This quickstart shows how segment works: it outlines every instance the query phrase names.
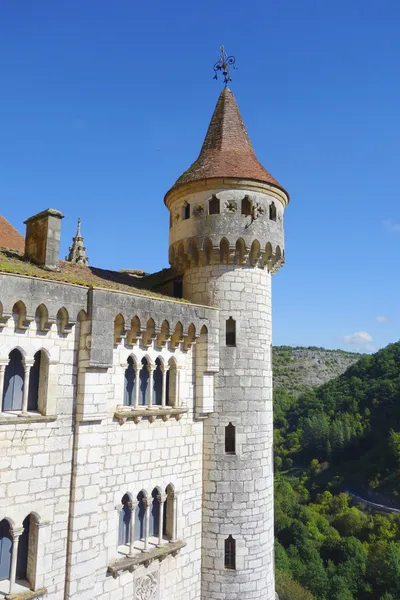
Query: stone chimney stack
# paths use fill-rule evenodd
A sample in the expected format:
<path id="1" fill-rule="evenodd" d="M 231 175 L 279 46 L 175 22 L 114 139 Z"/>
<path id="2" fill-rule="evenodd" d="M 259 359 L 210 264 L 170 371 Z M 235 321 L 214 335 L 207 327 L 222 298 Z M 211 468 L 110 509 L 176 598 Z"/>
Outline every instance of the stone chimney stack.
<path id="1" fill-rule="evenodd" d="M 40 265 L 49 270 L 56 271 L 58 267 L 61 226 L 61 220 L 64 216 L 61 212 L 54 209 L 47 209 L 35 215 L 26 220 L 25 255 L 28 259 Z"/>

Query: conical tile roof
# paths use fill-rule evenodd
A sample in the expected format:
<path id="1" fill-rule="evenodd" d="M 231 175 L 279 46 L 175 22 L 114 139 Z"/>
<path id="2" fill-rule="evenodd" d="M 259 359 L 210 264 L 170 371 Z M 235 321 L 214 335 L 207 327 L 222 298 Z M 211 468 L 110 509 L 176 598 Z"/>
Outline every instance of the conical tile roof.
<path id="1" fill-rule="evenodd" d="M 23 235 L 16 230 L 1 214 L 0 216 L 0 248 L 11 250 L 15 250 L 20 252 L 24 252 L 25 242 Z"/>
<path id="2" fill-rule="evenodd" d="M 225 88 L 221 93 L 218 100 L 202 147 L 198 159 L 178 179 L 170 191 L 183 184 L 213 178 L 229 178 L 252 179 L 274 185 L 286 192 L 276 179 L 265 169 L 257 159 L 234 96 L 229 88 Z"/>

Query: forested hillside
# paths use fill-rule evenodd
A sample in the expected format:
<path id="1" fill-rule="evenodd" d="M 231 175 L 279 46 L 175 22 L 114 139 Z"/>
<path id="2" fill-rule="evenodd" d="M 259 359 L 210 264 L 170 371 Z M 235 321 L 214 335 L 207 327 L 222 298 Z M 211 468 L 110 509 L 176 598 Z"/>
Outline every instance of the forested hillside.
<path id="1" fill-rule="evenodd" d="M 386 505 L 399 500 L 400 488 L 400 342 L 389 346 L 374 355 L 364 355 L 343 374 L 323 385 L 298 395 L 279 387 L 274 393 L 275 425 L 276 508 L 275 512 L 277 587 L 281 600 L 400 600 L 400 517 L 396 514 L 367 513 L 364 507 L 354 506 L 346 490 L 361 492 L 375 491 Z"/>

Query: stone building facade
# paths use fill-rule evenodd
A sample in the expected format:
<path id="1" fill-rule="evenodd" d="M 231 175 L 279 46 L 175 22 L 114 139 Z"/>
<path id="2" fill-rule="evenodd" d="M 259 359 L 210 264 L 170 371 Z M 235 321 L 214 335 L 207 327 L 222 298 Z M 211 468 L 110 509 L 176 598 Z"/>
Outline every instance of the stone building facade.
<path id="1" fill-rule="evenodd" d="M 271 329 L 271 275 L 284 263 L 283 212 L 289 198 L 284 189 L 257 161 L 232 93 L 226 88 L 220 95 L 199 157 L 168 192 L 164 200 L 170 213 L 170 268 L 148 276 L 141 272 L 112 272 L 88 266 L 80 225 L 66 261 L 58 260 L 62 214 L 50 208 L 28 219 L 24 253 L 20 252 L 21 239 L 3 218 L 0 224 L 0 331 L 0 595 L 27 600 L 43 596 L 53 600 L 274 600 Z"/>

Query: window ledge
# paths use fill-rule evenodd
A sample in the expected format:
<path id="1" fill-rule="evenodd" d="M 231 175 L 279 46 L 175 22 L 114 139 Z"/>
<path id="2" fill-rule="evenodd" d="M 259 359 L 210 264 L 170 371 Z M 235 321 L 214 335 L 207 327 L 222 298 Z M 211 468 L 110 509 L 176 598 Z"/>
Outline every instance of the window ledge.
<path id="1" fill-rule="evenodd" d="M 47 589 L 45 588 L 41 588 L 41 589 L 34 591 L 30 590 L 8 594 L 5 596 L 6 600 L 31 600 L 36 598 L 40 598 L 46 595 L 47 593 Z"/>
<path id="2" fill-rule="evenodd" d="M 144 552 L 139 552 L 131 557 L 125 557 L 114 562 L 108 567 L 108 571 L 115 579 L 119 576 L 121 572 L 127 571 L 132 572 L 141 565 L 148 567 L 153 561 L 157 560 L 161 561 L 168 557 L 169 555 L 176 556 L 182 548 L 186 546 L 186 542 L 182 541 L 177 541 L 168 543 L 160 547 Z"/>
<path id="3" fill-rule="evenodd" d="M 179 406 L 181 407 L 151 408 L 144 408 L 146 407 L 122 409 L 119 406 L 113 417 L 116 418 L 121 425 L 125 423 L 129 419 L 133 420 L 136 423 L 143 419 L 147 419 L 152 422 L 159 417 L 166 421 L 171 417 L 175 417 L 177 421 L 181 419 L 183 414 L 188 413 L 188 408 Z"/>
<path id="4" fill-rule="evenodd" d="M 43 415 L 32 413 L 25 415 L 14 413 L 10 414 L 0 413 L 0 425 L 21 424 L 43 422 L 53 422 L 57 420 L 57 416 L 53 415 Z"/>

